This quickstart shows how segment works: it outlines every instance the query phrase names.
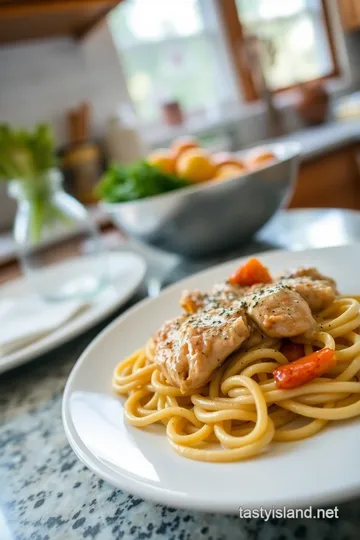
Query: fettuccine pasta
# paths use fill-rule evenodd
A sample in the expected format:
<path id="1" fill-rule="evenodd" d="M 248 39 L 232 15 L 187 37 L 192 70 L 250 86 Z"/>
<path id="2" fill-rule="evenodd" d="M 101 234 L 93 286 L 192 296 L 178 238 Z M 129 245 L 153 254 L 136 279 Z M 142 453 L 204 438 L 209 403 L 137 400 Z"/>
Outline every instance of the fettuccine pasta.
<path id="1" fill-rule="evenodd" d="M 126 396 L 124 408 L 126 420 L 138 428 L 145 428 L 151 424 L 163 424 L 169 444 L 180 455 L 190 459 L 211 462 L 232 462 L 256 456 L 269 447 L 273 441 L 279 442 L 296 441 L 318 434 L 327 424 L 355 417 L 360 415 L 360 336 L 358 332 L 360 325 L 360 306 L 356 297 L 337 297 L 328 308 L 315 315 L 316 331 L 310 340 L 300 337 L 291 338 L 293 342 L 303 343 L 306 356 L 323 347 L 335 351 L 336 366 L 327 373 L 299 387 L 287 390 L 278 388 L 272 374 L 276 368 L 289 362 L 281 350 L 282 339 L 269 344 L 265 342 L 248 350 L 238 349 L 211 376 L 210 382 L 195 391 L 184 391 L 169 383 L 163 373 L 154 361 L 154 342 L 151 338 L 144 348 L 140 349 L 116 366 L 113 376 L 113 387 L 116 393 Z"/>

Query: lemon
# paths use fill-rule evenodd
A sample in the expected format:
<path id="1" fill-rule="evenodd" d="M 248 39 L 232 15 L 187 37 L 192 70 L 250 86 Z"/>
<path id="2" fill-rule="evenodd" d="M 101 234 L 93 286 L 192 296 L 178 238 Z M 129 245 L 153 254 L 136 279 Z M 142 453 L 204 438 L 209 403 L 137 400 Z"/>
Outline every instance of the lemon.
<path id="1" fill-rule="evenodd" d="M 229 152 L 220 152 L 213 154 L 212 158 L 217 168 L 219 168 L 223 166 L 224 165 L 232 165 L 237 166 L 241 168 L 246 169 L 246 166 L 244 162 L 234 154 L 233 154 Z"/>
<path id="2" fill-rule="evenodd" d="M 199 145 L 195 138 L 187 136 L 185 137 L 181 137 L 173 141 L 171 148 L 173 154 L 176 160 L 186 151 L 193 148 L 197 148 L 200 146 Z"/>
<path id="3" fill-rule="evenodd" d="M 252 170 L 267 166 L 274 162 L 276 160 L 276 156 L 270 151 L 266 149 L 259 149 L 252 152 L 247 158 L 246 163 L 249 169 L 253 169 Z"/>
<path id="4" fill-rule="evenodd" d="M 166 149 L 158 149 L 150 154 L 147 159 L 147 162 L 152 165 L 159 167 L 163 172 L 171 174 L 175 174 L 175 168 L 176 162 L 173 154 L 170 150 Z"/>
<path id="5" fill-rule="evenodd" d="M 176 163 L 176 170 L 177 174 L 190 181 L 195 182 L 202 182 L 210 179 L 214 177 L 216 170 L 215 166 L 210 157 L 206 152 L 198 148 L 194 148 L 184 151 Z"/>
<path id="6" fill-rule="evenodd" d="M 225 163 L 225 164 L 218 166 L 215 177 L 217 179 L 228 179 L 237 177 L 247 173 L 246 169 L 242 166 L 243 165 Z"/>

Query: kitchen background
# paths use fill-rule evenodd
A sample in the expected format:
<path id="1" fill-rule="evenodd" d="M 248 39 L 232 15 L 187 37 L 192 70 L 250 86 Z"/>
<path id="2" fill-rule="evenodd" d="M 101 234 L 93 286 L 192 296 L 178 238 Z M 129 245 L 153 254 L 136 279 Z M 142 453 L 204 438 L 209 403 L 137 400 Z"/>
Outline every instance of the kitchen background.
<path id="1" fill-rule="evenodd" d="M 177 135 L 194 134 L 221 148 L 237 150 L 275 135 L 293 133 L 310 148 L 323 140 L 316 162 L 305 162 L 301 169 L 296 192 L 290 206 L 341 206 L 347 208 L 359 208 L 360 203 L 354 177 L 358 177 L 356 123 L 338 118 L 347 113 L 356 116 L 358 108 L 356 98 L 352 107 L 341 111 L 336 108 L 340 98 L 355 92 L 360 86 L 359 58 L 360 54 L 360 9 L 357 0 L 286 0 L 281 1 L 213 0 L 153 0 L 131 0 L 119 2 L 113 0 L 34 2 L 1 0 L 0 8 L 0 122 L 29 127 L 38 122 L 48 122 L 52 125 L 59 150 L 71 141 L 67 112 L 85 101 L 90 106 L 89 137 L 100 144 L 105 157 L 117 157 L 113 139 L 109 149 L 110 120 L 120 114 L 122 121 L 129 116 L 127 106 L 134 104 L 138 115 L 138 127 L 145 149 L 165 145 Z M 244 28 L 255 29 L 259 36 L 270 38 L 275 48 L 273 59 L 269 50 L 265 73 L 270 89 L 292 86 L 289 90 L 275 95 L 274 102 L 281 115 L 269 126 L 264 102 L 258 85 L 254 84 L 256 68 L 249 75 L 245 50 L 238 43 Z M 300 99 L 298 83 L 321 78 L 333 106 L 317 123 L 325 122 L 324 127 L 298 133 L 310 121 L 307 114 L 312 108 L 311 94 L 303 99 L 302 114 L 295 108 Z M 0 230 L 10 229 L 16 204 L 6 196 L 6 185 L 0 186 Z M 328 181 L 333 187 L 332 193 L 318 201 L 318 194 L 323 192 L 324 180 L 318 179 L 318 189 L 309 190 L 314 175 L 335 174 L 334 166 L 338 176 Z M 173 106 L 182 117 L 170 117 L 165 123 L 162 108 L 166 102 L 169 115 Z M 234 14 L 242 20 L 242 27 L 234 18 Z"/>

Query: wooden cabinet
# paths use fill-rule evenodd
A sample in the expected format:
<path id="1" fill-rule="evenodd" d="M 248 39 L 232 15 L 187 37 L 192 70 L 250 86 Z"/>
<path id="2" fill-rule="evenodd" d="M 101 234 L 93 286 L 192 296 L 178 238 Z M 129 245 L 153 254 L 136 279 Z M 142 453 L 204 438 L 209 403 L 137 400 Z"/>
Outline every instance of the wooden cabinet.
<path id="1" fill-rule="evenodd" d="M 355 30 L 360 28 L 360 0 L 338 0 L 338 4 L 343 27 L 345 31 L 350 31 Z"/>
<path id="2" fill-rule="evenodd" d="M 289 208 L 319 207 L 336 208 L 343 208 L 360 210 L 360 144 L 352 144 L 313 159 L 303 162 L 300 167 L 297 183 L 291 201 L 290 199 Z"/>
<path id="3" fill-rule="evenodd" d="M 121 0 L 0 0 L 0 44 L 56 36 L 71 36 L 75 38 L 81 38 L 96 24 L 104 18 Z"/>

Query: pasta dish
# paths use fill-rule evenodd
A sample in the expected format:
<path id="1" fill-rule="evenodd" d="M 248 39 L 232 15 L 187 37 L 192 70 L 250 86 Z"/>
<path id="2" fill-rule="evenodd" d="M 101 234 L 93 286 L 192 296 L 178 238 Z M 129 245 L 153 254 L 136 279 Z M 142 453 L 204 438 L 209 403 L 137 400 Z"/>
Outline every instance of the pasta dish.
<path id="1" fill-rule="evenodd" d="M 317 434 L 329 423 L 360 416 L 360 307 L 357 298 L 340 296 L 334 280 L 321 274 L 316 268 L 302 268 L 285 272 L 279 276 L 271 276 L 268 269 L 257 259 L 250 259 L 223 282 L 215 284 L 210 292 L 184 291 L 180 300 L 183 314 L 164 323 L 146 345 L 118 364 L 113 373 L 113 387 L 116 393 L 127 396 L 124 408 L 126 421 L 139 429 L 154 424 L 163 424 L 169 444 L 182 456 L 196 460 L 212 462 L 238 461 L 260 454 L 271 447 L 272 442 L 297 441 Z"/>

